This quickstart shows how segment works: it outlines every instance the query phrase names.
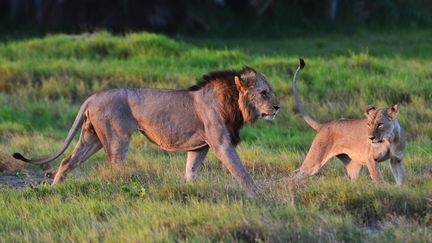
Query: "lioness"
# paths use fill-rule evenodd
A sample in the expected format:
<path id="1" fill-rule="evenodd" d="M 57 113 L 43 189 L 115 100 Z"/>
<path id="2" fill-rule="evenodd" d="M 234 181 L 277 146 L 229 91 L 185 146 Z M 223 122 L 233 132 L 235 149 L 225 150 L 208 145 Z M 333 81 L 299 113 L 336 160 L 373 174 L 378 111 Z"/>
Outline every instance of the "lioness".
<path id="1" fill-rule="evenodd" d="M 300 63 L 295 73 L 293 80 L 293 90 L 294 96 L 299 112 L 304 119 L 312 128 L 318 132 L 301 167 L 295 172 L 297 178 L 316 174 L 325 163 L 331 158 L 335 156 L 342 160 L 351 179 L 355 178 L 359 175 L 362 165 L 366 165 L 373 180 L 378 181 L 382 179 L 380 171 L 377 163 L 391 158 L 391 168 L 397 185 L 401 185 L 405 175 L 403 163 L 405 140 L 404 132 L 397 119 L 398 111 L 397 105 L 387 108 L 376 109 L 374 105 L 370 105 L 365 112 L 366 119 L 356 119 L 352 120 L 344 119 L 335 120 L 324 124 L 321 124 L 311 118 L 304 109 L 298 96 L 296 84 L 298 75 L 305 65 L 303 59 L 300 59 Z"/>
<path id="2" fill-rule="evenodd" d="M 97 93 L 88 98 L 82 105 L 63 145 L 57 153 L 46 159 L 28 159 L 18 153 L 13 154 L 14 158 L 33 164 L 42 164 L 47 163 L 59 157 L 66 149 L 81 126 L 82 130 L 78 143 L 70 156 L 64 159 L 55 174 L 53 184 L 59 183 L 68 172 L 86 160 L 101 148 L 105 151 L 108 161 L 114 164 L 125 160 L 132 134 L 137 130 L 144 134 L 149 140 L 167 151 L 187 151 L 187 160 L 185 177 L 187 181 L 194 179 L 210 147 L 230 172 L 250 195 L 254 194 L 255 188 L 253 180 L 245 169 L 234 147 L 240 142 L 239 130 L 246 123 L 253 123 L 259 118 L 273 120 L 279 109 L 279 102 L 272 87 L 263 75 L 251 68 L 247 67 L 239 71 L 222 71 L 212 72 L 204 76 L 198 84 L 186 90 L 130 89 L 115 89 Z"/>

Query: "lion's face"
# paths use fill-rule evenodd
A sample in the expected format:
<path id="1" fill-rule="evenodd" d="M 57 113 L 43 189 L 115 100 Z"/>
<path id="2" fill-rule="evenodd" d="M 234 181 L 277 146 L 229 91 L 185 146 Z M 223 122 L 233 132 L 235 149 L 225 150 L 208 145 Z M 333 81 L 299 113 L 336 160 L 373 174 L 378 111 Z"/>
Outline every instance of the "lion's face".
<path id="1" fill-rule="evenodd" d="M 368 137 L 374 145 L 375 144 L 382 143 L 384 140 L 389 138 L 394 128 L 394 123 L 392 122 L 397 116 L 398 112 L 396 104 L 390 108 L 376 109 L 374 105 L 370 105 L 366 111 L 365 115 L 366 115 L 368 122 Z"/>
<path id="2" fill-rule="evenodd" d="M 240 96 L 239 101 L 244 104 L 248 108 L 249 116 L 254 120 L 258 118 L 263 118 L 267 120 L 273 120 L 278 112 L 280 107 L 280 103 L 276 96 L 272 87 L 265 77 L 265 76 L 251 69 L 246 68 L 242 71 L 242 75 L 239 77 L 235 76 L 236 85 L 240 92 Z"/>

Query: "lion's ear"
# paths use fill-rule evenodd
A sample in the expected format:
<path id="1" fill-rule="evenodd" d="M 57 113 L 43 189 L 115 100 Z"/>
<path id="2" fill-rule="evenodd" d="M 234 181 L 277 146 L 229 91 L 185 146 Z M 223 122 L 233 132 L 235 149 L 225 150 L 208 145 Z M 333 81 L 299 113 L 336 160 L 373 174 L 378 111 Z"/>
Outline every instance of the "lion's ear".
<path id="1" fill-rule="evenodd" d="M 394 105 L 389 109 L 388 110 L 388 115 L 390 119 L 395 119 L 397 117 L 398 113 L 398 108 L 396 103 L 395 105 Z"/>
<path id="2" fill-rule="evenodd" d="M 371 104 L 372 105 L 369 105 L 365 112 L 366 117 L 368 117 L 368 118 L 376 111 L 376 107 L 375 106 Z"/>
<path id="3" fill-rule="evenodd" d="M 254 83 L 250 80 L 248 79 L 244 79 L 237 76 L 234 77 L 234 78 L 236 86 L 239 91 L 244 92 L 253 86 Z"/>

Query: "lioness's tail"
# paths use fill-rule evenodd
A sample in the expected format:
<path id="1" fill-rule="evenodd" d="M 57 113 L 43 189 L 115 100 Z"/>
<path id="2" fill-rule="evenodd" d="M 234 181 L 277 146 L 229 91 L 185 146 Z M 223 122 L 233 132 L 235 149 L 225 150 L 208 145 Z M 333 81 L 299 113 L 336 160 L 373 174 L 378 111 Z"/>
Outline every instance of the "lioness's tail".
<path id="1" fill-rule="evenodd" d="M 293 91 L 295 100 L 300 113 L 303 118 L 314 130 L 318 131 L 321 127 L 322 125 L 310 117 L 309 115 L 304 109 L 300 100 L 298 96 L 297 85 L 297 77 L 302 69 L 303 69 L 306 64 L 305 63 L 303 59 L 300 59 L 299 62 L 299 66 L 296 71 L 293 78 Z"/>
<path id="2" fill-rule="evenodd" d="M 58 158 L 67 148 L 69 146 L 75 135 L 82 125 L 84 121 L 84 113 L 87 108 L 88 100 L 81 106 L 81 107 L 73 124 L 69 131 L 69 132 L 62 146 L 59 151 L 50 157 L 45 159 L 29 159 L 25 158 L 22 154 L 18 153 L 14 153 L 12 156 L 16 159 L 21 160 L 28 163 L 35 164 L 44 164 L 54 160 Z"/>

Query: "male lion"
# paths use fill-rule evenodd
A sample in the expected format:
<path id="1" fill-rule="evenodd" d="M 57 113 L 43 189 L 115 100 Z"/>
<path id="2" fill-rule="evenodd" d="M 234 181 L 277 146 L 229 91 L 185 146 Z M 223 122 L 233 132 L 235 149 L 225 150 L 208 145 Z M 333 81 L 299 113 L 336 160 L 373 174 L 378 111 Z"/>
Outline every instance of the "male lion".
<path id="1" fill-rule="evenodd" d="M 105 151 L 108 160 L 113 164 L 124 161 L 127 153 L 132 133 L 137 130 L 144 134 L 149 140 L 167 151 L 187 151 L 187 160 L 185 177 L 188 182 L 194 179 L 210 147 L 230 172 L 250 195 L 254 194 L 255 188 L 253 180 L 243 166 L 241 161 L 235 150 L 235 146 L 240 142 L 239 130 L 246 123 L 252 123 L 261 117 L 267 120 L 273 120 L 279 109 L 279 102 L 275 95 L 273 88 L 263 75 L 251 68 L 247 67 L 239 71 L 222 71 L 212 72 L 204 76 L 198 84 L 186 90 L 130 89 L 115 89 L 97 93 L 88 98 L 82 105 L 63 145 L 57 153 L 46 159 L 28 159 L 18 153 L 13 154 L 14 158 L 33 164 L 42 164 L 47 163 L 59 157 L 66 150 L 81 125 L 82 129 L 78 143 L 70 156 L 63 160 L 54 177 L 53 185 L 60 182 L 68 172 L 87 159 L 101 148 Z"/>
<path id="2" fill-rule="evenodd" d="M 391 158 L 391 168 L 397 185 L 401 185 L 405 174 L 403 163 L 405 140 L 404 132 L 397 119 L 398 110 L 396 104 L 390 108 L 377 109 L 371 104 L 366 111 L 366 119 L 341 119 L 321 124 L 311 118 L 304 109 L 298 96 L 297 86 L 296 88 L 297 77 L 301 70 L 305 65 L 303 59 L 300 59 L 300 64 L 293 78 L 293 91 L 295 100 L 300 113 L 303 118 L 312 128 L 318 132 L 301 167 L 296 172 L 296 178 L 312 175 L 316 174 L 325 163 L 331 158 L 335 156 L 342 160 L 346 167 L 349 176 L 352 180 L 359 175 L 362 165 L 366 165 L 373 180 L 378 182 L 382 178 L 377 163 Z"/>

